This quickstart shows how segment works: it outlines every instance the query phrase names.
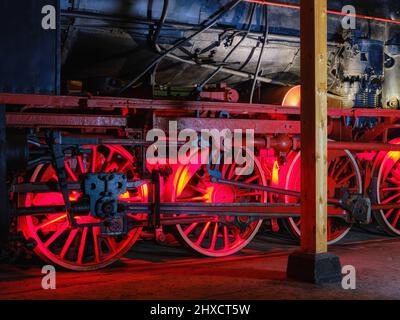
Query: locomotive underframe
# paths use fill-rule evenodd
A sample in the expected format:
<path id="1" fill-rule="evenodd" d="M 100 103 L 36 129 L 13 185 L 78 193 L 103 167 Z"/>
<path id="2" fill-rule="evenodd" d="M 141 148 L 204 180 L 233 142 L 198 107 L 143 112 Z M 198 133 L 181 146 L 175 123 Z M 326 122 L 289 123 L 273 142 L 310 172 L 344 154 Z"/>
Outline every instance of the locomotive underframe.
<path id="1" fill-rule="evenodd" d="M 104 144 L 137 147 L 144 149 L 149 143 L 138 137 L 137 133 L 144 133 L 145 127 L 131 127 L 130 124 L 138 112 L 145 111 L 150 112 L 152 125 L 161 126 L 168 119 L 178 120 L 178 126 L 200 129 L 230 128 L 255 129 L 257 149 L 277 148 L 273 138 L 282 135 L 288 136 L 294 149 L 300 149 L 298 136 L 300 132 L 299 109 L 272 105 L 255 105 L 228 103 L 173 101 L 163 101 L 121 98 L 99 97 L 71 97 L 6 94 L 0 94 L 0 105 L 5 105 L 7 128 L 30 128 L 31 134 L 48 135 L 55 137 L 52 147 L 53 165 L 57 166 L 55 158 L 60 157 L 59 164 L 63 162 L 63 154 L 55 154 L 67 146 L 100 145 Z M 118 205 L 124 207 L 123 214 L 147 214 L 147 219 L 138 220 L 134 225 L 155 227 L 211 219 L 206 215 L 221 216 L 228 214 L 234 216 L 252 216 L 258 219 L 300 217 L 300 204 L 256 203 L 163 203 L 160 196 L 160 173 L 154 169 L 150 178 L 127 182 L 127 189 L 146 184 L 151 186 L 150 202 L 133 204 L 119 201 Z M 380 109 L 329 109 L 330 135 L 336 138 L 336 142 L 329 142 L 329 150 L 372 151 L 400 151 L 400 145 L 388 143 L 391 130 L 399 129 L 400 111 Z M 342 199 L 329 199 L 328 217 L 340 218 L 349 223 L 369 223 L 371 218 L 371 210 L 398 209 L 400 205 L 395 203 L 379 204 L 372 198 L 370 203 L 370 180 L 366 178 L 364 182 L 363 194 L 353 195 L 352 201 L 346 201 L 349 197 Z M 31 207 L 27 208 L 13 206 L 2 216 L 19 216 L 68 212 L 73 222 L 73 216 L 87 213 L 90 209 L 89 203 L 70 203 L 66 197 L 66 206 Z M 380 124 L 354 139 L 347 134 L 338 142 L 335 126 L 341 127 L 340 121 L 346 117 L 376 117 L 380 119 Z M 60 192 L 65 195 L 69 190 L 82 191 L 82 182 L 72 184 L 67 182 L 59 176 L 59 185 L 51 185 L 43 183 L 34 183 L 12 184 L 4 197 L 9 197 L 9 193 L 44 192 Z M 298 197 L 300 193 L 282 188 L 241 183 L 222 179 L 215 179 L 215 183 L 236 185 L 245 188 Z M 200 115 L 202 111 L 222 111 L 229 113 L 232 117 L 227 119 L 193 116 L 193 113 Z M 367 176 L 371 176 L 372 166 L 366 163 L 359 163 Z M 99 129 L 113 131 L 114 135 L 104 134 L 97 136 L 91 131 Z M 273 119 L 279 114 L 294 118 L 290 121 Z M 247 119 L 254 114 L 261 115 L 266 119 Z M 364 212 L 357 211 L 361 202 Z M 2 157 L 5 162 L 6 152 L 2 152 Z M 183 217 L 175 216 L 183 213 Z M 40 114 L 35 110 L 42 110 Z M 43 161 L 50 161 L 45 157 Z M 67 131 L 76 131 L 71 134 Z M 76 134 L 77 128 L 80 134 Z"/>

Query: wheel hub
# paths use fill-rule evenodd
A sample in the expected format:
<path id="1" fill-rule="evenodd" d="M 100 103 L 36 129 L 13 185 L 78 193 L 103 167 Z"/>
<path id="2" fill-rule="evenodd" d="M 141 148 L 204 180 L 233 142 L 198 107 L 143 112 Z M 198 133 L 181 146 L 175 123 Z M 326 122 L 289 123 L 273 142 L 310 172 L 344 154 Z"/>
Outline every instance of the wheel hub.
<path id="1" fill-rule="evenodd" d="M 213 203 L 234 203 L 235 201 L 235 192 L 233 188 L 229 186 L 226 186 L 218 184 L 211 184 L 213 185 L 208 188 L 211 192 L 210 202 Z"/>
<path id="2" fill-rule="evenodd" d="M 122 194 L 126 192 L 127 184 L 127 178 L 124 174 L 110 173 L 101 173 L 97 174 L 88 174 L 85 179 L 84 184 L 84 194 L 90 198 L 90 211 L 91 215 L 97 218 L 104 219 L 116 216 L 118 215 L 118 197 Z"/>

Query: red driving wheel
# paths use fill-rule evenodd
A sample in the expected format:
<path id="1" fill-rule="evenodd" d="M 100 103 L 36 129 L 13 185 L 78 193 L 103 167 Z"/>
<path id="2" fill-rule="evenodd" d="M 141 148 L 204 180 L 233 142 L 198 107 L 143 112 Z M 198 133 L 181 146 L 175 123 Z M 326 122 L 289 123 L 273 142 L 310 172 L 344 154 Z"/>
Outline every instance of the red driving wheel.
<path id="1" fill-rule="evenodd" d="M 209 221 L 197 222 L 189 224 L 182 224 L 176 225 L 177 237 L 184 245 L 193 251 L 200 254 L 213 257 L 221 257 L 231 255 L 239 251 L 251 242 L 261 225 L 262 220 L 245 216 L 235 217 L 227 214 L 210 217 Z M 228 186 L 212 182 L 206 165 L 189 164 L 184 166 L 180 166 L 174 176 L 171 198 L 172 202 L 201 203 L 247 203 L 266 202 L 267 198 L 265 192 Z M 265 185 L 265 178 L 260 163 L 253 156 L 254 162 L 254 169 L 252 173 L 248 175 L 241 175 L 240 172 L 244 168 L 236 163 L 228 164 L 211 165 L 211 169 L 220 172 L 222 179 L 227 179 L 241 182 Z"/>
<path id="2" fill-rule="evenodd" d="M 377 170 L 375 170 L 372 188 L 374 194 L 375 202 L 378 204 L 400 204 L 400 152 L 396 151 L 389 152 L 381 152 L 376 159 L 379 159 L 380 163 Z M 400 236 L 400 209 L 391 209 L 379 210 L 374 212 L 377 221 L 381 227 L 383 227 L 384 231 L 390 235 L 396 236 Z M 400 137 L 391 141 L 392 144 L 400 144 Z"/>
<path id="3" fill-rule="evenodd" d="M 102 235 L 99 226 L 85 226 L 72 228 L 67 217 L 67 213 L 59 214 L 41 214 L 32 216 L 20 217 L 18 221 L 19 229 L 27 240 L 31 240 L 35 243 L 34 252 L 44 260 L 68 269 L 81 271 L 96 270 L 107 266 L 118 260 L 122 255 L 128 251 L 137 239 L 141 232 L 141 228 L 135 227 L 130 228 L 127 234 L 118 236 Z M 86 173 L 113 172 L 125 173 L 129 180 L 134 180 L 136 175 L 133 156 L 121 146 L 87 146 L 88 153 L 64 160 L 69 182 L 80 182 Z M 51 193 L 29 193 L 19 198 L 19 205 L 25 207 L 64 205 L 62 194 L 53 192 Z M 51 164 L 40 164 L 29 178 L 30 182 L 54 182 L 58 180 L 54 169 Z M 120 196 L 121 200 L 129 202 L 147 202 L 147 186 L 143 185 L 136 190 L 126 192 Z M 77 224 L 94 223 L 100 221 L 88 214 L 75 217 Z M 81 196 L 80 192 L 72 191 L 69 196 L 71 201 L 77 201 Z M 130 215 L 128 219 L 128 229 L 131 222 L 140 219 L 142 215 Z"/>
<path id="4" fill-rule="evenodd" d="M 352 154 L 348 150 L 342 151 L 330 151 L 328 158 L 328 198 L 339 199 L 342 187 L 346 189 L 351 193 L 362 193 L 362 180 L 358 165 Z M 300 191 L 300 152 L 294 152 L 288 157 L 288 161 L 280 174 L 284 183 L 284 186 L 286 190 Z M 351 224 L 346 223 L 343 219 L 337 218 L 328 218 L 327 226 L 328 244 L 331 245 L 343 239 L 351 229 Z M 298 239 L 300 238 L 300 230 L 301 218 L 291 218 L 283 219 L 283 221 L 291 235 Z M 299 199 L 294 197 L 283 196 L 285 203 L 299 203 Z"/>

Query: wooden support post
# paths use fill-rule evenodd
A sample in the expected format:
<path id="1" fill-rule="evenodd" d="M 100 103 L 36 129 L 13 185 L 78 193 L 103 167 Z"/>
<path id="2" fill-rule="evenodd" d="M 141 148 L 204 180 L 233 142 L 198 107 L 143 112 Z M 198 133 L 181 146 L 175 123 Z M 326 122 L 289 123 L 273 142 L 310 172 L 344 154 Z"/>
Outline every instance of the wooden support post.
<path id="1" fill-rule="evenodd" d="M 302 148 L 301 161 L 301 201 L 302 205 L 301 216 L 301 251 L 290 256 L 288 263 L 288 277 L 296 279 L 315 283 L 336 282 L 341 279 L 341 270 L 339 258 L 327 252 L 327 0 L 301 0 L 301 76 L 302 94 L 301 121 L 301 144 Z"/>

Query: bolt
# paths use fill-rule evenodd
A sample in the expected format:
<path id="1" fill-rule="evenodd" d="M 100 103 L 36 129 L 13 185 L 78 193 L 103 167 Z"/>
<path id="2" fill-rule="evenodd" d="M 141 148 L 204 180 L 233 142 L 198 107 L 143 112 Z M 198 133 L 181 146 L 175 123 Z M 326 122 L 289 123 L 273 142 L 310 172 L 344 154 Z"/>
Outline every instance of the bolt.
<path id="1" fill-rule="evenodd" d="M 109 203 L 105 203 L 102 207 L 103 212 L 107 214 L 111 214 L 113 211 L 113 207 L 112 203 L 108 202 Z"/>

